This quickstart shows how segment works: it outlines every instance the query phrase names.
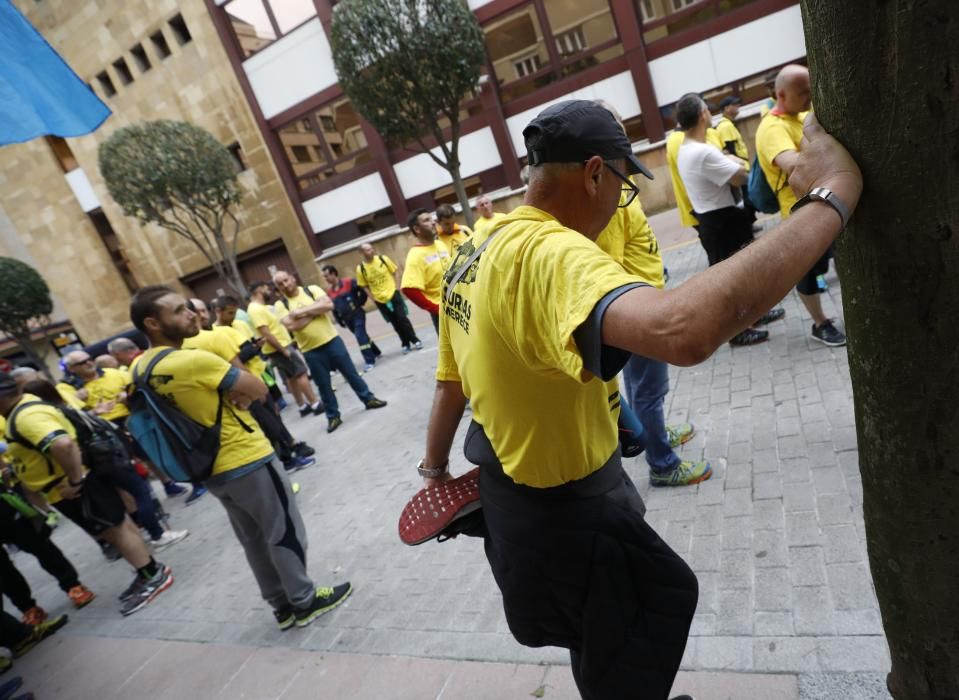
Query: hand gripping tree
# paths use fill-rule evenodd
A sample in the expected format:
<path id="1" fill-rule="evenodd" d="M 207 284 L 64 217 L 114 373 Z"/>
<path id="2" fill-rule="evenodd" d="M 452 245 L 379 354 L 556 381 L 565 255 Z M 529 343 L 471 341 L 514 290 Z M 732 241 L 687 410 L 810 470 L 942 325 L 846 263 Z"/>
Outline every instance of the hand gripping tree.
<path id="1" fill-rule="evenodd" d="M 30 266 L 16 259 L 4 257 L 0 257 L 0 334 L 6 335 L 12 338 L 27 357 L 49 377 L 49 372 L 43 359 L 34 348 L 31 338 L 33 330 L 48 327 L 53 305 L 48 286 L 38 272 Z"/>
<path id="2" fill-rule="evenodd" d="M 190 241 L 199 249 L 221 279 L 242 297 L 245 286 L 236 262 L 239 222 L 232 209 L 242 199 L 237 180 L 237 168 L 231 154 L 208 131 L 184 122 L 160 120 L 141 123 L 118 130 L 100 146 L 98 156 L 99 168 L 111 195 L 126 215 L 136 218 L 142 225 L 153 223 Z"/>
<path id="3" fill-rule="evenodd" d="M 486 56 L 483 33 L 464 0 L 345 0 L 334 7 L 331 37 L 333 57 L 340 83 L 355 108 L 390 143 L 400 146 L 414 142 L 438 164 L 448 171 L 467 222 L 472 226 L 473 218 L 460 171 L 459 149 L 460 133 L 460 101 L 477 85 Z M 427 147 L 424 139 L 431 135 L 438 145 L 439 155 Z M 448 121 L 450 133 L 449 144 L 445 140 L 441 122 Z"/>
<path id="4" fill-rule="evenodd" d="M 945 700 L 959 697 L 959 411 L 956 399 L 959 389 L 959 192 L 955 177 L 959 164 L 959 4 L 954 0 L 901 0 L 877 3 L 864 0 L 803 0 L 802 5 L 815 108 L 821 124 L 846 145 L 862 169 L 865 190 L 838 248 L 845 316 L 849 333 L 849 362 L 854 391 L 865 526 L 870 564 L 893 663 L 887 684 L 895 700 Z"/>

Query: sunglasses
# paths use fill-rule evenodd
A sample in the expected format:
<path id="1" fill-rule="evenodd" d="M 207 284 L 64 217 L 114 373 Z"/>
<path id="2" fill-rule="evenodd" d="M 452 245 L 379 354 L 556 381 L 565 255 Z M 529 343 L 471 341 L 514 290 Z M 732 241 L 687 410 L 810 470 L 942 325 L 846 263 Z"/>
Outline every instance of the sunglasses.
<path id="1" fill-rule="evenodd" d="M 621 172 L 615 167 L 609 163 L 604 161 L 604 165 L 618 177 L 624 184 L 620 201 L 618 208 L 624 208 L 629 206 L 639 194 L 639 189 L 628 176 Z"/>
<path id="2" fill-rule="evenodd" d="M 91 357 L 86 359 L 77 361 L 70 363 L 68 363 L 67 367 L 74 367 L 94 362 Z"/>

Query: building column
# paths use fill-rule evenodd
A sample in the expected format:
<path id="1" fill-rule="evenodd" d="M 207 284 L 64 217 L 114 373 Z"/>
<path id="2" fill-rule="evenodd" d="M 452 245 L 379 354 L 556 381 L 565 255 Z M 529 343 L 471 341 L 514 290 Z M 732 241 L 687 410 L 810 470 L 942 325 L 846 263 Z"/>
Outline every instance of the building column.
<path id="1" fill-rule="evenodd" d="M 665 130 L 650 73 L 642 35 L 642 20 L 633 0 L 611 0 L 610 4 L 624 49 L 624 53 L 634 84 L 640 105 L 643 121 L 649 141 L 656 142 L 665 139 Z"/>
<path id="2" fill-rule="evenodd" d="M 409 213 L 408 206 L 390 160 L 387 147 L 383 139 L 376 129 L 357 112 L 357 116 L 379 174 L 382 180 L 398 223 L 402 224 L 406 219 Z"/>
<path id="3" fill-rule="evenodd" d="M 522 180 L 518 160 L 506 124 L 506 120 L 498 93 L 493 83 L 493 79 L 488 75 L 481 78 L 480 89 L 480 97 L 485 116 L 494 138 L 499 156 L 502 162 L 507 182 L 512 189 L 522 188 Z"/>

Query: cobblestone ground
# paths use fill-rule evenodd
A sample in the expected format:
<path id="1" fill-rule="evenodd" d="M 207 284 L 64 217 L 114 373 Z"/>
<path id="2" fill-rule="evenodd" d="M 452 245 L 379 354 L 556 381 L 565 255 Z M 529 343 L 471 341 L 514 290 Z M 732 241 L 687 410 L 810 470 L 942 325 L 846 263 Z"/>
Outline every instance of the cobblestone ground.
<path id="1" fill-rule="evenodd" d="M 793 292 L 784 301 L 786 320 L 770 326 L 770 342 L 751 348 L 723 348 L 699 367 L 672 370 L 667 417 L 696 424 L 697 436 L 680 451 L 685 458 L 712 460 L 715 477 L 697 487 L 650 491 L 644 458 L 629 460 L 627 466 L 649 507 L 648 519 L 690 564 L 700 579 L 701 596 L 683 666 L 687 669 L 808 673 L 817 685 L 829 672 L 885 672 L 890 665 L 865 554 L 861 488 L 850 382 L 845 349 L 827 348 L 809 339 L 810 323 Z M 310 534 L 310 570 L 320 584 L 351 579 L 356 591 L 348 603 L 303 631 L 278 632 L 258 592 L 223 510 L 211 495 L 187 509 L 180 500 L 165 501 L 176 528 L 189 527 L 192 536 L 160 555 L 176 572 L 176 585 L 141 612 L 125 620 L 118 614 L 117 594 L 129 583 L 130 571 L 123 562 L 105 563 L 96 546 L 68 522 L 54 536 L 99 596 L 90 607 L 73 613 L 66 634 L 195 641 L 473 660 L 564 663 L 565 651 L 524 648 L 511 639 L 479 540 L 466 539 L 411 548 L 401 545 L 395 530 L 400 509 L 420 484 L 413 467 L 422 453 L 433 382 L 436 338 L 425 316 L 415 315 L 426 349 L 400 357 L 398 341 L 371 314 L 371 326 L 386 356 L 366 378 L 374 392 L 391 403 L 387 409 L 367 413 L 342 380 L 337 387 L 345 424 L 328 437 L 324 418 L 298 418 L 292 406 L 283 413 L 294 433 L 317 448 L 318 464 L 294 476 L 303 488 L 298 500 Z M 705 266 L 705 256 L 696 241 L 660 235 L 674 286 Z M 18 554 L 14 559 L 34 585 L 37 598 L 51 612 L 69 611 L 66 599 L 29 556 Z M 831 271 L 825 305 L 828 315 L 841 317 L 838 278 Z M 673 213 L 652 218 L 655 230 L 675 228 Z M 467 468 L 457 444 L 452 468 L 458 473 Z"/>

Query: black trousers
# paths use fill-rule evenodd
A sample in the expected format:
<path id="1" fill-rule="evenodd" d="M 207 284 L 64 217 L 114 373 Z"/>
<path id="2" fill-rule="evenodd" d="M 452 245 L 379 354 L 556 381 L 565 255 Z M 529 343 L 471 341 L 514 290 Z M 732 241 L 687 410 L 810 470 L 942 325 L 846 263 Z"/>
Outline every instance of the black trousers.
<path id="1" fill-rule="evenodd" d="M 419 342 L 414 329 L 406 312 L 406 308 L 401 293 L 397 290 L 390 301 L 391 308 L 384 304 L 376 302 L 377 307 L 386 320 L 391 324 L 401 341 L 402 347 L 409 348 L 411 344 Z"/>
<path id="2" fill-rule="evenodd" d="M 699 222 L 698 233 L 702 245 L 707 254 L 708 264 L 712 266 L 730 257 L 736 252 L 753 241 L 752 226 L 747 214 L 741 209 L 737 207 L 727 207 L 703 213 L 693 212 Z"/>
<path id="3" fill-rule="evenodd" d="M 698 581 L 688 566 L 644 520 L 645 506 L 621 464 L 618 453 L 603 468 L 581 480 L 546 489 L 517 485 L 497 466 L 484 465 L 480 473 L 480 492 L 487 533 L 484 549 L 501 593 L 510 630 L 519 643 L 534 647 L 551 645 L 569 648 L 574 679 L 585 700 L 627 699 L 666 700 L 682 659 L 698 596 Z"/>
<path id="4" fill-rule="evenodd" d="M 250 412 L 272 444 L 280 459 L 285 463 L 291 459 L 293 455 L 295 440 L 286 427 L 277 411 L 272 396 L 268 395 L 265 400 L 252 402 L 249 408 Z"/>
<path id="5" fill-rule="evenodd" d="M 0 513 L 0 539 L 5 544 L 13 544 L 23 551 L 35 556 L 43 569 L 56 579 L 61 589 L 65 592 L 79 584 L 78 573 L 59 548 L 50 540 L 45 525 L 39 532 L 27 518 L 14 518 L 8 512 Z M 0 546 L 0 579 L 3 585 L 3 591 L 18 609 L 24 612 L 36 605 L 30 586 L 10 559 L 5 547 Z M 7 506 L 0 506 L 0 511 L 7 511 Z"/>
<path id="6" fill-rule="evenodd" d="M 21 622 L 8 613 L 2 610 L 2 597 L 0 597 L 0 646 L 6 647 L 11 649 L 29 636 L 34 631 L 32 627 Z"/>

